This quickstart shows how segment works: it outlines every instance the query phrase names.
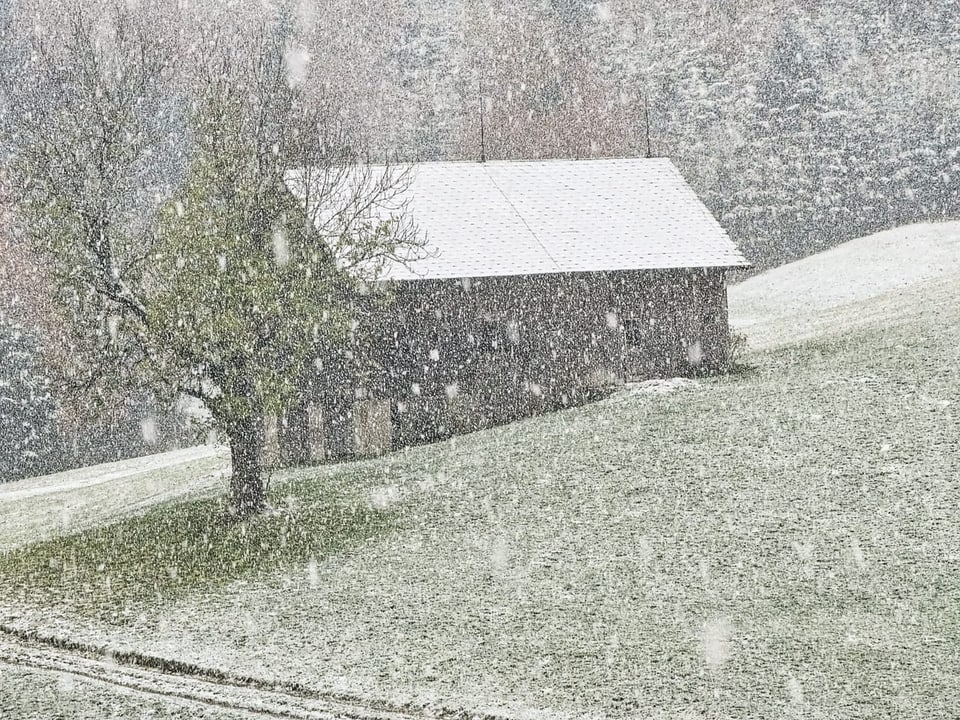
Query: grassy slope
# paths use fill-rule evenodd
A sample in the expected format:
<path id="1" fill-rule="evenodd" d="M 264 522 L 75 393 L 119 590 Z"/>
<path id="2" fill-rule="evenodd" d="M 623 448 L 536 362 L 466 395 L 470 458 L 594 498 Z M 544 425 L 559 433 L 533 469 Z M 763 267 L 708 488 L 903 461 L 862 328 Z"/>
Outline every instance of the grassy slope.
<path id="1" fill-rule="evenodd" d="M 872 320 L 798 344 L 785 344 L 750 355 L 758 370 L 663 396 L 624 393 L 597 404 L 364 463 L 292 473 L 275 492 L 285 513 L 216 535 L 221 548 L 287 545 L 234 566 L 203 550 L 211 531 L 192 519 L 216 515 L 210 505 L 162 506 L 143 521 L 31 546 L 0 559 L 7 607 L 27 601 L 10 587 L 27 582 L 40 610 L 19 610 L 23 622 L 57 623 L 71 632 L 244 672 L 355 692 L 506 709 L 518 713 L 538 707 L 567 713 L 668 717 L 950 717 L 960 693 L 960 532 L 956 531 L 960 478 L 960 328 L 944 310 L 960 304 L 957 284 L 931 283 L 859 301 L 870 307 L 891 306 L 889 324 Z M 195 564 L 187 575 L 166 572 L 170 559 L 191 557 Z M 137 536 L 137 552 L 119 552 L 109 538 Z M 341 524 L 351 532 L 330 535 Z"/>

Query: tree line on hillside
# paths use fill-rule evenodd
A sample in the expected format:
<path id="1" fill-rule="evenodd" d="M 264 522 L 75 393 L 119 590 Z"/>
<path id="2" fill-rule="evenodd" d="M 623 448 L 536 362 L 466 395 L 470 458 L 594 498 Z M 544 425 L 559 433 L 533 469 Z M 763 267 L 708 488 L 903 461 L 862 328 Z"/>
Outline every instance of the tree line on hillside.
<path id="1" fill-rule="evenodd" d="M 955 60 L 960 52 L 960 0 L 918 4 L 904 0 L 830 0 L 798 4 L 784 0 L 520 0 L 506 5 L 485 0 L 387 0 L 378 3 L 326 0 L 321 3 L 287 3 L 299 33 L 297 56 L 311 67 L 308 84 L 329 99 L 372 157 L 405 161 L 480 158 L 480 107 L 485 106 L 485 156 L 494 159 L 621 156 L 652 154 L 673 158 L 695 189 L 758 268 L 769 267 L 879 229 L 910 222 L 960 216 L 960 73 Z M 172 1 L 155 0 L 138 4 L 157 35 L 188 48 L 230 14 L 253 18 L 267 12 L 261 2 L 207 3 L 192 16 Z M 6 55 L 12 57 L 28 29 L 40 27 L 55 37 L 58 16 L 36 0 L 6 0 L 8 17 L 17 10 Z M 109 14 L 113 0 L 81 1 L 92 17 Z"/>
<path id="2" fill-rule="evenodd" d="M 758 269 L 772 267 L 871 232 L 907 223 L 960 217 L 960 15 L 958 1 L 919 4 L 889 0 L 839 0 L 798 4 L 768 0 L 722 2 L 635 0 L 526 0 L 505 7 L 480 0 L 464 0 L 460 19 L 437 19 L 433 2 L 412 3 L 403 42 L 420 50 L 398 69 L 418 134 L 392 139 L 388 145 L 410 146 L 410 156 L 432 159 L 479 156 L 479 94 L 483 87 L 486 157 L 497 159 L 655 155 L 670 157 Z M 425 142 L 424 127 L 434 128 Z"/>
<path id="3" fill-rule="evenodd" d="M 670 157 L 758 269 L 769 267 L 888 226 L 960 216 L 960 0 L 918 5 L 901 0 L 834 0 L 830 2 L 659 0 L 521 0 L 506 5 L 489 0 L 287 3 L 213 2 L 188 8 L 172 0 L 143 0 L 134 11 L 116 0 L 0 0 L 0 392 L 0 479 L 176 445 L 187 432 L 156 398 L 188 392 L 205 400 L 240 447 L 260 443 L 255 417 L 283 401 L 311 350 L 293 337 L 326 344 L 350 330 L 349 314 L 329 313 L 355 287 L 318 249 L 309 210 L 292 205 L 283 188 L 283 170 L 300 164 L 329 176 L 333 168 L 363 168 L 366 162 L 480 158 L 480 117 L 487 159 L 656 155 Z M 353 261 L 381 257 L 414 240 L 411 229 L 367 224 L 329 228 L 327 234 L 355 240 Z M 318 313 L 331 319 L 322 329 L 307 321 Z M 393 184 L 382 181 L 375 192 L 391 195 Z M 256 490 L 239 504 L 262 502 Z M 280 312 L 280 296 L 297 298 Z"/>

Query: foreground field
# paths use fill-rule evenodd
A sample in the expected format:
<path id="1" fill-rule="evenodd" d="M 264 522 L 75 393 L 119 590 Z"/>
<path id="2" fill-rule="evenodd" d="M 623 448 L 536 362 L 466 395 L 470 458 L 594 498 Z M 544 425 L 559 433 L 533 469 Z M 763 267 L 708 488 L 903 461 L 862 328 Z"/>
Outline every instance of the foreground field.
<path id="1" fill-rule="evenodd" d="M 885 318 L 864 314 L 854 326 L 788 343 L 778 319 L 752 325 L 777 341 L 746 356 L 754 370 L 657 394 L 627 388 L 607 401 L 367 462 L 290 473 L 274 482 L 276 513 L 240 526 L 223 525 L 215 500 L 160 505 L 142 517 L 13 550 L 0 559 L 0 618 L 8 628 L 35 628 L 112 649 L 130 648 L 243 675 L 413 707 L 484 710 L 515 717 L 601 716 L 671 718 L 954 718 L 960 691 L 960 417 L 960 327 L 943 310 L 960 304 L 959 286 L 930 280 L 858 299 L 864 310 L 892 303 Z"/>

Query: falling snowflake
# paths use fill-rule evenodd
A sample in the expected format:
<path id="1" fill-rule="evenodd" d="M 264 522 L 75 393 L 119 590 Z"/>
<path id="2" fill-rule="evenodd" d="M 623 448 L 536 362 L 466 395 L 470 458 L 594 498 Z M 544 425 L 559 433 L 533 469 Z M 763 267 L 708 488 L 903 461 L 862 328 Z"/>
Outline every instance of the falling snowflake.
<path id="1" fill-rule="evenodd" d="M 391 485 L 374 489 L 370 494 L 369 499 L 369 503 L 372 508 L 382 511 L 387 509 L 398 502 L 401 497 L 400 488 L 395 485 Z"/>
<path id="2" fill-rule="evenodd" d="M 290 260 L 290 255 L 288 243 L 285 233 L 281 229 L 276 229 L 272 236 L 273 251 L 274 259 L 278 267 L 282 267 L 288 264 Z"/>
<path id="3" fill-rule="evenodd" d="M 284 61 L 286 66 L 287 82 L 290 87 L 297 87 L 302 85 L 306 81 L 311 55 L 303 46 L 297 45 L 292 45 L 287 47 L 284 53 Z"/>
<path id="4" fill-rule="evenodd" d="M 730 646 L 732 628 L 728 619 L 724 617 L 716 617 L 705 622 L 700 635 L 701 648 L 704 661 L 711 669 L 719 669 L 729 658 L 731 653 Z"/>
<path id="5" fill-rule="evenodd" d="M 695 366 L 700 365 L 703 360 L 704 355 L 701 340 L 696 340 L 687 347 L 687 357 L 690 364 Z"/>
<path id="6" fill-rule="evenodd" d="M 306 571 L 308 583 L 311 589 L 317 589 L 319 586 L 319 572 L 317 560 L 312 557 L 308 563 Z"/>
<path id="7" fill-rule="evenodd" d="M 594 11 L 598 20 L 603 23 L 608 22 L 612 20 L 613 14 L 609 2 L 599 2 L 594 6 Z"/>
<path id="8" fill-rule="evenodd" d="M 112 315 L 107 319 L 108 332 L 113 342 L 116 342 L 118 338 L 120 323 L 120 317 L 116 315 Z"/>
<path id="9" fill-rule="evenodd" d="M 791 674 L 787 681 L 787 692 L 790 704 L 794 708 L 800 708 L 804 703 L 803 691 L 799 680 Z"/>
<path id="10" fill-rule="evenodd" d="M 157 439 L 157 430 L 156 421 L 153 416 L 147 416 L 141 420 L 140 424 L 142 437 L 145 443 L 152 445 L 156 443 Z"/>

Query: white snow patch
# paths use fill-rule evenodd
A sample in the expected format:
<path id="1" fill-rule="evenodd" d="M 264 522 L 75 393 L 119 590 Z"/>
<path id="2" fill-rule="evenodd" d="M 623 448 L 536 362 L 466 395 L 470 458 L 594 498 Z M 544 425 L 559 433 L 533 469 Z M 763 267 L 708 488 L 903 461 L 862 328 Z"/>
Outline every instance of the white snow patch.
<path id="1" fill-rule="evenodd" d="M 208 445 L 163 453 L 153 456 L 115 463 L 118 469 L 105 473 L 99 466 L 38 478 L 0 485 L 0 503 L 21 500 L 28 498 L 80 489 L 131 477 L 178 465 L 202 458 L 215 457 L 218 448 Z"/>
<path id="2" fill-rule="evenodd" d="M 771 347 L 827 332 L 837 334 L 872 323 L 888 324 L 895 317 L 918 312 L 917 303 L 908 294 L 932 286 L 949 285 L 960 279 L 960 222 L 913 224 L 852 240 L 829 250 L 773 269 L 731 286 L 728 290 L 730 321 L 734 330 L 746 333 L 750 345 L 757 348 Z"/>
<path id="3" fill-rule="evenodd" d="M 639 382 L 625 383 L 624 388 L 617 394 L 630 396 L 637 395 L 661 395 L 683 390 L 693 389 L 700 385 L 697 381 L 687 378 L 676 377 L 665 379 L 655 379 Z"/>

